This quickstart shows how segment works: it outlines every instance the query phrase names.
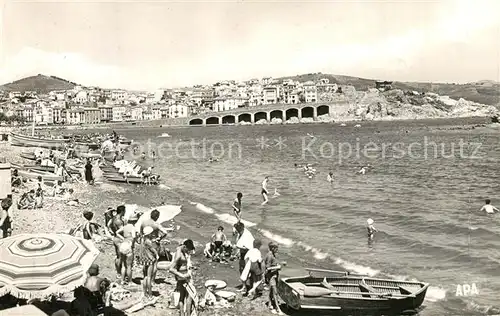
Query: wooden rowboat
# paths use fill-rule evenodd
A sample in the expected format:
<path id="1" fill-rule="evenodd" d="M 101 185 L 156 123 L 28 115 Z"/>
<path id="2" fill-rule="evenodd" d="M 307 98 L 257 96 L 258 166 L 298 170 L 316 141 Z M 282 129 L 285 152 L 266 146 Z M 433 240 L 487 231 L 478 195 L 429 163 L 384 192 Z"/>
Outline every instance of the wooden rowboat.
<path id="1" fill-rule="evenodd" d="M 23 168 L 28 170 L 32 170 L 48 172 L 53 173 L 55 172 L 55 167 L 51 166 L 47 166 L 31 165 L 24 165 Z M 81 174 L 81 172 L 79 170 L 71 168 L 72 167 L 66 167 L 66 170 L 71 174 Z"/>
<path id="2" fill-rule="evenodd" d="M 70 139 L 63 139 L 65 138 L 55 139 L 43 138 L 27 136 L 19 134 L 11 133 L 11 144 L 15 146 L 31 147 L 35 147 L 51 149 L 57 149 L 61 150 L 67 146 L 72 143 Z M 87 151 L 90 149 L 98 149 L 99 145 L 94 143 L 74 142 L 74 147 L 75 151 Z"/>
<path id="3" fill-rule="evenodd" d="M 20 157 L 28 160 L 32 160 L 35 161 L 37 159 L 35 155 L 33 154 L 35 153 L 20 153 Z"/>
<path id="4" fill-rule="evenodd" d="M 62 177 L 53 174 L 42 172 L 32 172 L 24 170 L 18 170 L 18 175 L 25 178 L 30 179 L 36 179 L 40 176 L 42 177 L 43 181 L 63 181 Z"/>
<path id="5" fill-rule="evenodd" d="M 330 273 L 327 277 L 316 277 L 312 276 L 281 278 L 277 286 L 279 295 L 286 305 L 295 310 L 317 310 L 347 312 L 398 313 L 405 311 L 413 311 L 419 308 L 423 303 L 429 284 L 418 282 L 403 281 L 356 276 L 346 274 L 339 276 L 337 271 L 307 269 L 310 271 Z M 337 278 L 331 275 L 337 272 Z"/>

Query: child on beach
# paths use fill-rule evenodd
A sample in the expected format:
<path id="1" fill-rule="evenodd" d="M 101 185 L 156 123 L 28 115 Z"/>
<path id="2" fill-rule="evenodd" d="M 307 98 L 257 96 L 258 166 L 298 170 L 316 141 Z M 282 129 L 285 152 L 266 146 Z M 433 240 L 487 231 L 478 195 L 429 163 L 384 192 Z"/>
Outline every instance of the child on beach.
<path id="1" fill-rule="evenodd" d="M 236 199 L 234 201 L 233 206 L 232 204 L 234 214 L 238 221 L 242 220 L 241 219 L 241 210 L 242 198 L 243 194 L 240 192 L 238 192 L 237 195 Z"/>
<path id="2" fill-rule="evenodd" d="M 267 304 L 272 314 L 276 314 L 283 315 L 282 311 L 280 310 L 277 291 L 277 281 L 281 267 L 277 260 L 276 255 L 278 251 L 278 246 L 275 242 L 270 242 L 268 246 L 269 250 L 264 261 L 266 269 L 265 276 L 265 280 L 269 287 L 269 301 Z"/>
<path id="3" fill-rule="evenodd" d="M 494 214 L 495 212 L 499 212 L 498 208 L 494 207 L 496 206 L 491 205 L 491 201 L 490 199 L 486 199 L 485 201 L 485 205 L 481 208 L 480 212 L 484 211 L 488 214 Z"/>
<path id="4" fill-rule="evenodd" d="M 218 259 L 222 259 L 223 249 L 223 244 L 227 239 L 225 234 L 224 233 L 224 228 L 221 226 L 219 226 L 217 231 L 216 233 L 212 235 L 212 241 L 214 244 L 214 256 L 215 254 Z"/>
<path id="5" fill-rule="evenodd" d="M 375 231 L 376 232 L 377 232 L 376 228 L 373 226 L 374 222 L 373 219 L 369 218 L 367 221 L 367 229 L 368 237 L 370 240 L 373 239 Z"/>

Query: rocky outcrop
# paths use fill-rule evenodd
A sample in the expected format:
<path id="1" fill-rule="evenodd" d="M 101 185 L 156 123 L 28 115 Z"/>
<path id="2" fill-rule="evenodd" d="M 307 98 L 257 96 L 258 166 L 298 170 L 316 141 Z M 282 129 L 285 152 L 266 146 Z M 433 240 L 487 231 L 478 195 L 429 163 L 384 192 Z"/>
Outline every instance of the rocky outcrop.
<path id="1" fill-rule="evenodd" d="M 413 91 L 392 90 L 381 92 L 376 89 L 370 89 L 367 91 L 352 91 L 352 87 L 349 91 L 349 95 L 345 95 L 351 105 L 348 115 L 351 118 L 369 120 L 413 119 L 437 118 L 458 117 L 493 116 L 498 114 L 498 110 L 495 106 L 481 104 L 463 99 L 456 100 L 433 93 L 426 93 L 424 94 Z"/>

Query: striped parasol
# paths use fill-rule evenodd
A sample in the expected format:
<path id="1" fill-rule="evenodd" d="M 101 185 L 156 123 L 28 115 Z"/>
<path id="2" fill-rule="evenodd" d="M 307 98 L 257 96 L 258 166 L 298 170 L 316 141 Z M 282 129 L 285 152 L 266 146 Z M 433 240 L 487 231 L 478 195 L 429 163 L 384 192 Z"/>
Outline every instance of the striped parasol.
<path id="1" fill-rule="evenodd" d="M 45 298 L 51 295 L 69 292 L 84 284 L 87 275 L 87 271 L 100 253 L 91 241 L 63 234 L 20 234 L 0 240 L 0 297 L 9 293 L 14 296 L 22 299 Z"/>

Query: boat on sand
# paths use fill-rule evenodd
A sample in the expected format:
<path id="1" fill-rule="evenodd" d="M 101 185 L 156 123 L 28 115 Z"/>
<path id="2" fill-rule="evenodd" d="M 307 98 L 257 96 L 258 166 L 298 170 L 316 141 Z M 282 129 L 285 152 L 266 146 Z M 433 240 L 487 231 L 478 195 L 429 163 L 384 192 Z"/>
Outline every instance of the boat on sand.
<path id="1" fill-rule="evenodd" d="M 401 313 L 407 311 L 414 311 L 422 305 L 429 285 L 426 283 L 373 278 L 362 276 L 356 276 L 343 272 L 314 269 L 306 269 L 310 272 L 310 276 L 282 278 L 277 282 L 278 294 L 287 305 L 294 310 L 308 310 L 325 311 L 352 312 L 389 313 Z M 321 273 L 327 277 L 312 276 L 312 272 Z"/>

